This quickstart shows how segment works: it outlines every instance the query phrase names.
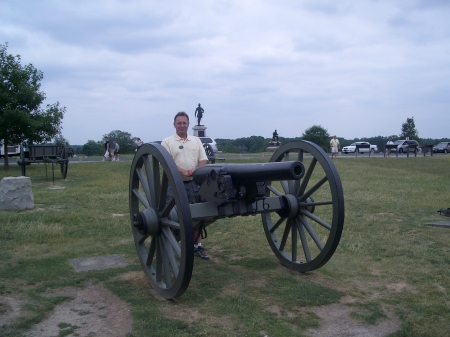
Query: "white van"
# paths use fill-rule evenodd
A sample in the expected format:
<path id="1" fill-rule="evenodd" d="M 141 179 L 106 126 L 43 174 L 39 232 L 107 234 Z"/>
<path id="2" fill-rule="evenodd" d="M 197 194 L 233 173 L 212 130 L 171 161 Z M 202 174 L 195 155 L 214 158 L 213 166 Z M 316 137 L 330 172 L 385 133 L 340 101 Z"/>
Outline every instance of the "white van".
<path id="1" fill-rule="evenodd" d="M 13 145 L 7 147 L 8 151 L 8 157 L 16 156 L 20 156 L 20 145 Z M 0 149 L 0 158 L 3 158 L 5 154 L 5 145 L 2 145 Z"/>
<path id="2" fill-rule="evenodd" d="M 210 137 L 198 137 L 201 141 L 204 144 L 208 144 L 212 147 L 213 151 L 214 152 L 218 152 L 218 148 L 216 143 L 215 140 Z"/>

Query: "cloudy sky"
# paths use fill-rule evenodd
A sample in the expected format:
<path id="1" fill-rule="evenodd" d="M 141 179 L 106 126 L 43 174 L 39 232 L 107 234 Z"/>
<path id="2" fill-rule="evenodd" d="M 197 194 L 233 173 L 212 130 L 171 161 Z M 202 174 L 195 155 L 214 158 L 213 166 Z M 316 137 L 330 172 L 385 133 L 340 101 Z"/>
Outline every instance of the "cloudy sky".
<path id="1" fill-rule="evenodd" d="M 206 111 L 202 121 L 210 137 L 231 139 L 253 136 L 271 137 L 274 128 L 283 137 L 297 137 L 313 125 L 321 125 L 331 134 L 348 139 L 399 134 L 407 117 L 414 117 L 419 136 L 426 138 L 450 138 L 450 1 L 446 0 L 297 0 L 209 0 L 187 1 L 119 0 L 1 0 L 0 5 L 0 44 L 8 43 L 8 53 L 21 55 L 23 65 L 31 63 L 45 75 L 41 86 L 47 97 L 45 103 L 59 102 L 68 109 L 63 121 L 63 135 L 73 145 L 83 144 L 90 140 L 100 141 L 103 135 L 114 130 L 126 131 L 147 141 L 160 140 L 174 132 L 173 117 L 177 111 L 185 111 L 191 115 L 191 126 L 195 125 L 194 112 L 199 102 Z"/>

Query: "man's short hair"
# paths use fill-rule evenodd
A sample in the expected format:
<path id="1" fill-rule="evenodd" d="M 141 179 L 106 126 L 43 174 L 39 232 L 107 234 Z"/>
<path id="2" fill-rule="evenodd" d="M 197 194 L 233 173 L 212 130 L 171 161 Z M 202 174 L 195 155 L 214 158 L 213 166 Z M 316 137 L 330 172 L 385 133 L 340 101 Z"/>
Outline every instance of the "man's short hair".
<path id="1" fill-rule="evenodd" d="M 189 122 L 189 117 L 187 113 L 182 111 L 180 112 L 179 112 L 175 115 L 174 120 L 174 124 L 175 122 L 177 117 L 181 116 L 185 116 L 188 120 Z"/>

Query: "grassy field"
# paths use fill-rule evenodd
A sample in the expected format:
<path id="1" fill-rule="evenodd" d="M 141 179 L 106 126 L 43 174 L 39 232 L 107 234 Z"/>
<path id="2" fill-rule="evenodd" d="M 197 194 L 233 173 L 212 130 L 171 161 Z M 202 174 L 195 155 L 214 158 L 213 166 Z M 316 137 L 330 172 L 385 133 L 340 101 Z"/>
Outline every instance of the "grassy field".
<path id="1" fill-rule="evenodd" d="M 425 222 L 450 220 L 437 214 L 436 209 L 450 207 L 450 192 L 445 173 L 450 166 L 450 155 L 412 158 L 339 158 L 335 160 L 343 185 L 346 204 L 346 219 L 341 243 L 332 259 L 322 269 L 306 274 L 293 273 L 281 266 L 267 243 L 259 216 L 226 219 L 218 221 L 210 227 L 204 244 L 212 261 L 196 260 L 191 284 L 185 294 L 177 300 L 163 301 L 154 296 L 140 268 L 131 234 L 128 211 L 128 184 L 131 162 L 70 163 L 67 180 L 46 180 L 44 164 L 27 166 L 27 174 L 32 179 L 35 207 L 31 212 L 0 212 L 0 295 L 23 299 L 23 314 L 0 327 L 0 336 L 24 336 L 30 328 L 47 317 L 58 304 L 70 300 L 70 296 L 50 297 L 44 295 L 50 290 L 66 287 L 83 287 L 88 279 L 100 283 L 129 305 L 133 319 L 133 332 L 127 336 L 303 336 L 306 329 L 318 327 L 322 322 L 312 309 L 340 303 L 350 308 L 352 318 L 368 325 L 377 325 L 381 320 L 394 317 L 400 322 L 397 330 L 389 336 L 446 336 L 450 330 L 450 228 L 423 226 Z M 129 267 L 77 273 L 69 263 L 69 259 L 107 255 L 119 254 L 129 263 Z M 20 168 L 13 164 L 9 173 L 0 168 L 0 177 L 20 175 Z M 0 301 L 0 315 L 5 314 L 8 308 Z"/>

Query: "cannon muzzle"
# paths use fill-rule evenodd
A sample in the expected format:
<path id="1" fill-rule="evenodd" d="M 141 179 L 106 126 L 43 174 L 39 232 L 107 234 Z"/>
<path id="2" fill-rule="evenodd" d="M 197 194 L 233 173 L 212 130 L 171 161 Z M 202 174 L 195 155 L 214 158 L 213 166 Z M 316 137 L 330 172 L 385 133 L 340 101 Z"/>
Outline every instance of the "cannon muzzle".
<path id="1" fill-rule="evenodd" d="M 194 171 L 193 178 L 194 182 L 200 185 L 207 179 L 215 180 L 215 178 L 221 175 L 229 175 L 234 183 L 243 184 L 255 182 L 289 180 L 297 180 L 302 178 L 305 170 L 303 164 L 299 161 L 287 161 L 285 162 L 275 162 L 251 164 L 212 164 L 199 167 Z"/>

